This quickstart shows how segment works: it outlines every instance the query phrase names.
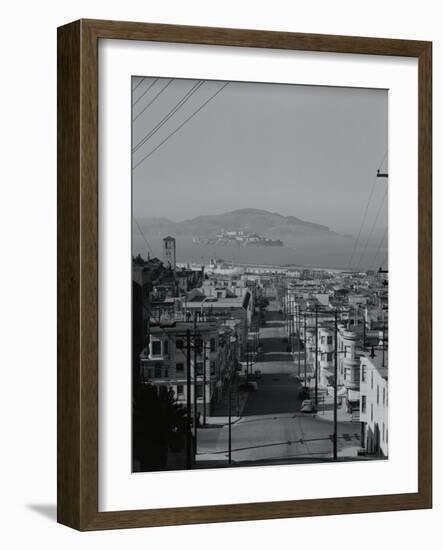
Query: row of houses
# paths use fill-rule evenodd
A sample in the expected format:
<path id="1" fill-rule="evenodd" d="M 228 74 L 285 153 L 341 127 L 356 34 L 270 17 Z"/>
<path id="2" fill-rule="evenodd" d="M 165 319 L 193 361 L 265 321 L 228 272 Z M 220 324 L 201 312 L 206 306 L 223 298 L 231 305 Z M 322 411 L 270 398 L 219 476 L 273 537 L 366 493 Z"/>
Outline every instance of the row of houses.
<path id="1" fill-rule="evenodd" d="M 317 387 L 330 394 L 337 392 L 339 407 L 349 413 L 349 419 L 362 422 L 362 442 L 366 453 L 388 456 L 388 314 L 385 285 L 377 281 L 375 285 L 369 287 L 365 293 L 348 290 L 340 293 L 339 308 L 335 291 L 318 293 L 314 292 L 300 291 L 300 287 L 287 290 L 284 307 L 288 318 L 288 330 L 290 334 L 298 336 L 303 343 L 310 374 L 311 384 L 315 382 L 315 365 L 317 365 Z M 335 361 L 337 361 L 337 380 L 335 380 Z"/>
<path id="2" fill-rule="evenodd" d="M 171 236 L 164 239 L 164 261 L 135 259 L 133 263 L 133 379 L 136 384 L 164 386 L 173 391 L 177 402 L 185 404 L 190 400 L 193 410 L 203 419 L 212 413 L 213 406 L 222 401 L 230 380 L 240 367 L 248 350 L 251 329 L 257 300 L 261 293 L 259 282 L 240 273 L 205 273 L 203 268 L 196 269 L 176 266 L 175 241 Z"/>

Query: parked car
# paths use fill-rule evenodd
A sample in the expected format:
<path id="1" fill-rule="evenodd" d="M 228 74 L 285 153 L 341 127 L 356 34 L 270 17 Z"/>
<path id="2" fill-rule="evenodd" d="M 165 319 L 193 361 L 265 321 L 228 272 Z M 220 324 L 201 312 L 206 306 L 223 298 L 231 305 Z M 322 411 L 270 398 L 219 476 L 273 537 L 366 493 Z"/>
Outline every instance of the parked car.
<path id="1" fill-rule="evenodd" d="M 300 399 L 304 400 L 309 398 L 310 396 L 310 391 L 309 387 L 306 386 L 302 386 L 299 391 L 299 395 Z"/>
<path id="2" fill-rule="evenodd" d="M 314 413 L 316 412 L 316 408 L 314 402 L 315 401 L 308 399 L 310 400 L 304 400 L 301 407 L 300 412 L 307 413 Z"/>

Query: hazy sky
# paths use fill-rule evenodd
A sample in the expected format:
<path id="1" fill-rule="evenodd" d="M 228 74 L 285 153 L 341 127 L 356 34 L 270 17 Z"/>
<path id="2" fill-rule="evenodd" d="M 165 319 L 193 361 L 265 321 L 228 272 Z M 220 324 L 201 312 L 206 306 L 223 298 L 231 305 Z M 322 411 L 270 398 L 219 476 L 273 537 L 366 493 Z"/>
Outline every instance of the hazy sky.
<path id="1" fill-rule="evenodd" d="M 372 187 L 376 183 L 367 214 L 368 220 L 375 219 L 378 208 L 382 205 L 376 228 L 384 228 L 387 224 L 387 199 L 382 202 L 388 180 L 375 177 L 377 168 L 387 171 L 388 115 L 388 91 L 382 90 L 231 82 L 189 120 L 184 122 L 226 83 L 213 81 L 177 80 L 133 77 L 133 147 L 137 149 L 133 155 L 133 202 L 135 217 L 164 217 L 177 221 L 203 214 L 213 214 L 243 208 L 260 208 L 327 225 L 338 231 L 358 231 Z M 189 97 L 157 131 L 157 126 L 185 97 Z M 161 146 L 144 160 L 158 145 Z"/>

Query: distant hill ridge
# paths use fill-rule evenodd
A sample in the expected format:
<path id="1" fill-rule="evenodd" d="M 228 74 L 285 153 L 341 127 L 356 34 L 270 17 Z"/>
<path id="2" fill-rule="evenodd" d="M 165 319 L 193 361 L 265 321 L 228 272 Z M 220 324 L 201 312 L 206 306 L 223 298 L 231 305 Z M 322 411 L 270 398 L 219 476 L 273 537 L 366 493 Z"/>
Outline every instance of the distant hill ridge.
<path id="1" fill-rule="evenodd" d="M 176 235 L 203 236 L 207 237 L 214 236 L 223 231 L 238 231 L 243 230 L 256 233 L 266 237 L 277 238 L 293 235 L 337 235 L 330 228 L 324 225 L 303 220 L 294 216 L 285 216 L 275 212 L 271 212 L 261 209 L 245 208 L 219 214 L 198 216 L 192 219 L 175 222 L 163 217 L 153 218 L 136 218 L 144 233 L 161 236 L 170 233 Z"/>

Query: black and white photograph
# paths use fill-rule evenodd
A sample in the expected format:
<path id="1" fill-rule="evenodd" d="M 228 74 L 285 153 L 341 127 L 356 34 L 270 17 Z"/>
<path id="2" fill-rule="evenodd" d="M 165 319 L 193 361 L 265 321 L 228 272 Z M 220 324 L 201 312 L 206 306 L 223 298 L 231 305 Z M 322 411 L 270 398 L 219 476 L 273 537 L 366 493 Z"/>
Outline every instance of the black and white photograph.
<path id="1" fill-rule="evenodd" d="M 269 83 L 183 79 L 140 75 L 131 77 L 132 119 L 132 244 L 132 472 L 146 472 L 309 463 L 384 460 L 389 459 L 388 186 L 388 90 Z"/>

